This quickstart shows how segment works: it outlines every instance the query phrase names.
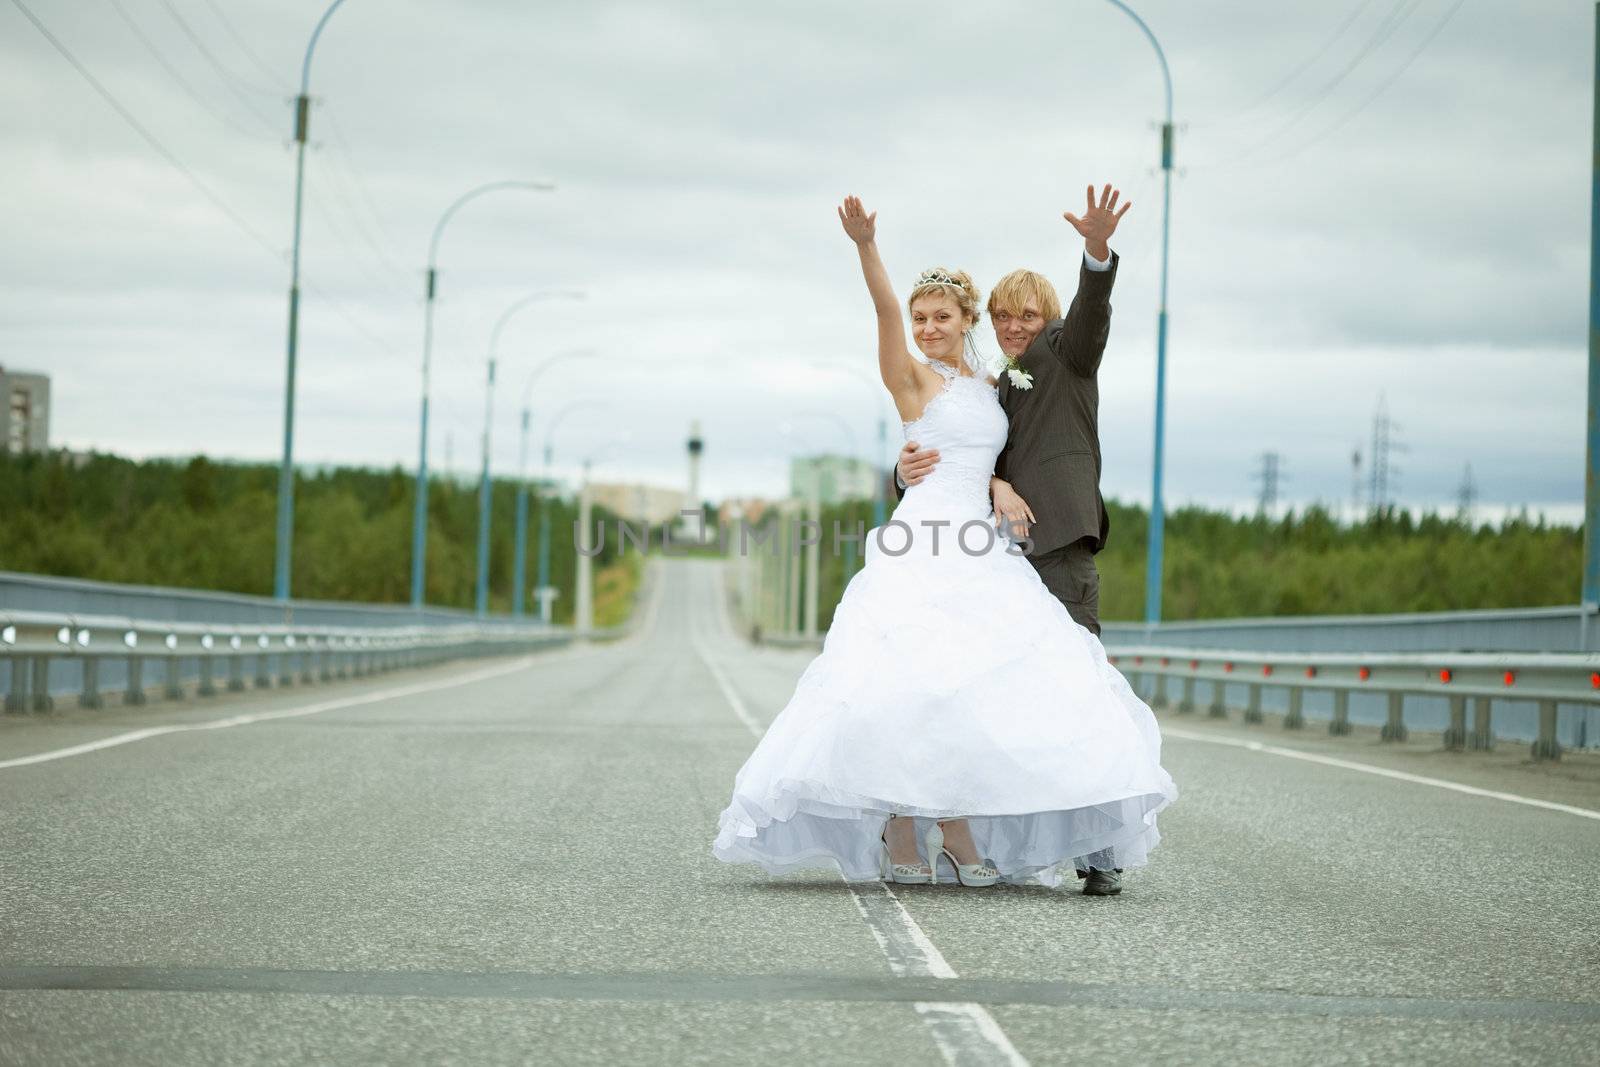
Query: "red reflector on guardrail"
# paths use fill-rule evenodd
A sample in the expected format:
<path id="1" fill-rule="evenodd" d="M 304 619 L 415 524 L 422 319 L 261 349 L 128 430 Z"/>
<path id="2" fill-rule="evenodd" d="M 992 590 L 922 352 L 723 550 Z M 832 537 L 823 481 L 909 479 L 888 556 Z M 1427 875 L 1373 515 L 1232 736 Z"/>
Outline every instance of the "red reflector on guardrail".
<path id="1" fill-rule="evenodd" d="M 1170 665 L 1170 659 L 1164 656 L 1161 661 L 1161 665 L 1165 667 Z"/>
<path id="2" fill-rule="evenodd" d="M 1447 683 L 1451 682 L 1453 676 L 1451 670 L 1447 669 L 1441 669 L 1439 672 L 1439 679 L 1441 683 Z"/>
<path id="3" fill-rule="evenodd" d="M 1189 665 L 1192 670 L 1198 670 L 1201 663 L 1197 660 L 1191 660 Z"/>
<path id="4" fill-rule="evenodd" d="M 1506 686 L 1512 686 L 1515 681 L 1515 671 L 1505 671 L 1503 678 L 1503 684 Z"/>
<path id="5" fill-rule="evenodd" d="M 1361 667 L 1358 671 L 1358 676 L 1360 680 L 1365 681 L 1369 679 L 1371 672 L 1369 668 L 1365 667 Z"/>
<path id="6" fill-rule="evenodd" d="M 1600 673 L 1591 673 L 1590 680 L 1591 688 L 1600 689 Z"/>
<path id="7" fill-rule="evenodd" d="M 1317 673 L 1317 669 L 1314 667 L 1307 667 L 1305 670 L 1305 677 L 1310 678 L 1315 677 Z"/>
<path id="8" fill-rule="evenodd" d="M 1224 672 L 1232 672 L 1234 669 L 1234 664 L 1230 662 L 1224 664 Z"/>
<path id="9" fill-rule="evenodd" d="M 1142 665 L 1143 661 L 1143 656 L 1135 656 L 1135 665 Z"/>
<path id="10" fill-rule="evenodd" d="M 1263 676 L 1270 676 L 1273 672 L 1273 667 L 1270 665 L 1263 665 L 1262 670 Z"/>

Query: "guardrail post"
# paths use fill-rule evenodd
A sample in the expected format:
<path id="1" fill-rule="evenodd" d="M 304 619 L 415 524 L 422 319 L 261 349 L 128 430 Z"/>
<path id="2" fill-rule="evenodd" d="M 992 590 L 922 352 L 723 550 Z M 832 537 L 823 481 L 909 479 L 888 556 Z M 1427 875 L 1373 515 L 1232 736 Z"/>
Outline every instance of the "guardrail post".
<path id="1" fill-rule="evenodd" d="M 308 640 L 302 647 L 300 654 L 300 678 L 301 684 L 312 684 L 316 681 L 315 668 L 315 662 L 316 654 L 314 648 Z"/>
<path id="2" fill-rule="evenodd" d="M 129 678 L 127 686 L 123 694 L 123 705 L 143 705 L 147 703 L 147 697 L 144 691 L 142 682 L 143 664 L 143 657 L 135 655 L 129 657 Z"/>
<path id="3" fill-rule="evenodd" d="M 1468 748 L 1478 751 L 1489 751 L 1493 746 L 1491 713 L 1492 701 L 1490 697 L 1476 697 L 1474 701 L 1474 722 L 1472 732 L 1468 739 Z"/>
<path id="4" fill-rule="evenodd" d="M 1453 694 L 1449 699 L 1449 716 L 1450 724 L 1444 733 L 1443 744 L 1447 750 L 1462 750 L 1466 743 L 1466 697 Z"/>
<path id="5" fill-rule="evenodd" d="M 28 706 L 28 659 L 21 657 L 13 657 L 10 661 L 10 689 L 6 697 L 4 706 L 6 712 L 19 713 L 26 711 Z"/>
<path id="6" fill-rule="evenodd" d="M 1304 687 L 1296 685 L 1289 688 L 1289 701 L 1288 712 L 1283 723 L 1284 729 L 1300 729 L 1304 727 L 1305 723 L 1303 712 L 1303 705 Z"/>
<path id="7" fill-rule="evenodd" d="M 1400 742 L 1406 740 L 1408 732 L 1403 722 L 1403 693 L 1396 691 L 1389 692 L 1387 719 L 1380 732 L 1380 738 L 1384 741 Z"/>
<path id="8" fill-rule="evenodd" d="M 243 677 L 243 666 L 242 657 L 235 652 L 228 655 L 229 665 L 229 675 L 228 690 L 236 692 L 245 690 L 246 686 Z"/>
<path id="9" fill-rule="evenodd" d="M 1183 679 L 1182 696 L 1176 710 L 1181 714 L 1195 712 L 1195 701 L 1194 697 L 1195 685 L 1195 679 L 1191 676 L 1187 676 Z"/>
<path id="10" fill-rule="evenodd" d="M 52 711 L 54 707 L 54 702 L 49 690 L 49 673 L 50 657 L 46 655 L 33 656 L 31 706 L 34 712 Z"/>
<path id="11" fill-rule="evenodd" d="M 214 680 L 215 660 L 208 651 L 202 653 L 199 661 L 200 671 L 200 682 L 196 694 L 203 697 L 213 696 L 218 692 Z"/>
<path id="12" fill-rule="evenodd" d="M 278 657 L 278 678 L 277 683 L 279 687 L 289 687 L 295 684 L 294 658 L 295 651 L 286 638 L 283 648 Z"/>
<path id="13" fill-rule="evenodd" d="M 1535 760 L 1559 760 L 1561 752 L 1561 747 L 1557 738 L 1558 717 L 1556 701 L 1552 700 L 1539 701 L 1539 728 L 1537 738 L 1532 747 L 1532 755 Z"/>
<path id="14" fill-rule="evenodd" d="M 1334 691 L 1334 704 L 1333 715 L 1328 728 L 1330 735 L 1346 735 L 1352 732 L 1352 728 L 1348 716 L 1350 692 L 1342 688 Z"/>
<path id="15" fill-rule="evenodd" d="M 1261 707 L 1262 685 L 1254 682 L 1249 684 L 1247 705 L 1243 718 L 1244 723 L 1256 724 L 1264 721 Z"/>
<path id="16" fill-rule="evenodd" d="M 270 688 L 272 684 L 270 673 L 270 657 L 267 646 L 258 642 L 258 652 L 256 658 L 256 669 L 253 681 L 256 688 Z"/>
<path id="17" fill-rule="evenodd" d="M 99 692 L 98 683 L 98 671 L 99 661 L 98 657 L 91 655 L 83 658 L 82 662 L 83 670 L 83 686 L 78 702 L 80 707 L 85 708 L 97 709 L 103 707 L 103 702 Z"/>
<path id="18" fill-rule="evenodd" d="M 167 700 L 181 700 L 184 696 L 184 691 L 181 684 L 181 668 L 180 659 L 176 654 L 166 657 L 166 682 L 164 694 Z"/>
<path id="19" fill-rule="evenodd" d="M 1226 702 L 1225 698 L 1226 688 L 1225 681 L 1216 680 L 1212 681 L 1212 700 L 1208 708 L 1208 718 L 1225 718 L 1227 714 Z"/>
<path id="20" fill-rule="evenodd" d="M 1167 674 L 1163 671 L 1154 672 L 1155 684 L 1153 707 L 1161 709 L 1167 708 L 1170 703 L 1168 693 L 1168 681 Z"/>

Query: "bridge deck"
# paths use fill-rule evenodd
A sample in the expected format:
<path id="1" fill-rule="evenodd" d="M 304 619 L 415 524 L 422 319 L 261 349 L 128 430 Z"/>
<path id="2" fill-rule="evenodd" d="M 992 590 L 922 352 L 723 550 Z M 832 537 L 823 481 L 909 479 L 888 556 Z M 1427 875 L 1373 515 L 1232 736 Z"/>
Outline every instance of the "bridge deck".
<path id="1" fill-rule="evenodd" d="M 757 730 L 783 706 L 809 653 L 753 649 L 734 638 L 721 614 L 715 563 L 666 562 L 647 623 L 633 639 L 508 661 L 478 661 L 303 690 L 263 690 L 218 704 L 75 712 L 0 724 L 0 1063 L 609 1062 L 842 1063 L 943 1055 L 949 1063 L 1064 1062 L 1090 1052 L 1130 1063 L 1589 1063 L 1600 1045 L 1600 818 L 1522 800 L 1600 810 L 1600 784 L 1587 753 L 1553 768 L 1529 768 L 1520 757 L 1444 756 L 1419 743 L 1388 747 L 1166 716 L 1165 760 L 1183 794 L 1163 818 L 1164 844 L 1118 899 L 1021 888 L 850 887 L 824 874 L 774 879 L 709 858 L 716 817 Z M 1250 740 L 1397 773 L 1399 777 L 1242 746 Z M 1513 795 L 1521 800 L 1464 793 L 1421 778 Z M 238 723 L 126 738 L 132 730 Z"/>

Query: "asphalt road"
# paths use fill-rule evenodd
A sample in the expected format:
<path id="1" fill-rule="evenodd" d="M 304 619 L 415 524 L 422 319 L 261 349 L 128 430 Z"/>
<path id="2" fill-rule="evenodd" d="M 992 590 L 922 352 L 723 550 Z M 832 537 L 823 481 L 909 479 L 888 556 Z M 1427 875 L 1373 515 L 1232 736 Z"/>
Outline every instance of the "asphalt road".
<path id="1" fill-rule="evenodd" d="M 1491 759 L 1163 715 L 1165 762 L 1183 794 L 1161 819 L 1165 841 L 1118 899 L 1031 888 L 851 887 L 824 873 L 777 879 L 710 859 L 716 819 L 757 730 L 783 706 L 810 654 L 748 647 L 727 628 L 714 562 L 666 561 L 637 635 L 623 642 L 219 700 L 0 720 L 0 1064 L 550 1063 L 1046 1063 L 1547 1064 L 1600 1062 L 1600 817 L 1431 785 L 1428 779 L 1600 811 L 1600 779 L 1579 756 L 1552 772 L 1503 753 Z M 1253 741 L 1399 773 L 1395 777 L 1245 746 Z M 183 727 L 122 742 L 120 736 L 150 727 Z"/>

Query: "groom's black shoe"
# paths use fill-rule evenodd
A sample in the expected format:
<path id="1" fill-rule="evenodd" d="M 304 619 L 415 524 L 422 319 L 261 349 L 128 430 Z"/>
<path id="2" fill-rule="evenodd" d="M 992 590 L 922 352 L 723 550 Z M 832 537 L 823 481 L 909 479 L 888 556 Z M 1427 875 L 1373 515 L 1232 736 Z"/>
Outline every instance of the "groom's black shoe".
<path id="1" fill-rule="evenodd" d="M 1120 870 L 1110 871 L 1091 867 L 1084 875 L 1084 886 L 1082 891 L 1084 895 L 1119 895 L 1122 891 Z"/>

